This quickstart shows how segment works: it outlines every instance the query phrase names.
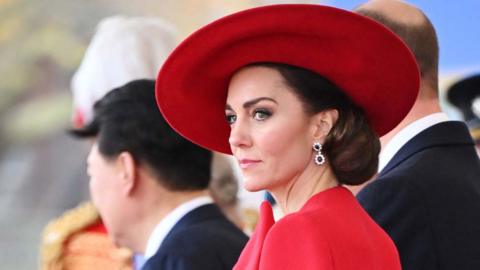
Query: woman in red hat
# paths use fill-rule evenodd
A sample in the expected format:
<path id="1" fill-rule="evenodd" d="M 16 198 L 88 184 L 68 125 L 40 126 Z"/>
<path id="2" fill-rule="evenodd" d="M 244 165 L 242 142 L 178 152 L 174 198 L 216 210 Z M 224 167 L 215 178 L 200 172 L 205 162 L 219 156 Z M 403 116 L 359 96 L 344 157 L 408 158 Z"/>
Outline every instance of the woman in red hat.
<path id="1" fill-rule="evenodd" d="M 262 203 L 260 222 L 238 261 L 234 269 L 290 269 L 393 270 L 401 268 L 396 248 L 385 232 L 367 215 L 344 185 L 359 185 L 371 178 L 376 172 L 380 147 L 378 138 L 397 125 L 408 112 L 416 97 L 419 85 L 419 75 L 413 55 L 398 38 L 388 30 L 370 19 L 339 9 L 316 5 L 275 5 L 247 10 L 225 17 L 200 29 L 180 44 L 167 60 L 159 74 L 156 87 L 158 104 L 167 121 L 181 134 L 192 141 L 209 149 L 233 154 L 243 172 L 246 188 L 250 191 L 268 190 L 275 198 L 285 215 L 281 220 L 274 221 L 270 204 Z"/>

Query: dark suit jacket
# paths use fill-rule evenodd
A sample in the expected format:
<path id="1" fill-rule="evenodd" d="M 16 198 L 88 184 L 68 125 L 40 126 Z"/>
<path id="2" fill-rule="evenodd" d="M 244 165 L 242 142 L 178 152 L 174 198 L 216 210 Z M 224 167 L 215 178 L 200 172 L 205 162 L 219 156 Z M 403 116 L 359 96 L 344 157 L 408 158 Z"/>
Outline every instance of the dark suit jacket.
<path id="1" fill-rule="evenodd" d="M 237 260 L 243 248 L 247 241 L 247 236 L 225 217 L 217 206 L 213 204 L 207 204 L 191 211 L 180 220 L 169 233 L 164 240 L 156 254 L 148 260 L 142 269 L 149 270 L 159 269 L 164 270 L 230 270 Z"/>
<path id="2" fill-rule="evenodd" d="M 450 121 L 435 125 L 425 130 L 413 138 L 397 152 L 393 158 L 381 172 L 378 178 L 362 190 L 357 196 L 360 203 L 374 219 L 393 239 L 399 251 L 403 269 L 408 270 L 450 269 L 459 270 L 467 270 L 480 269 L 480 162 L 474 148 L 474 144 L 464 123 L 455 121 Z"/>

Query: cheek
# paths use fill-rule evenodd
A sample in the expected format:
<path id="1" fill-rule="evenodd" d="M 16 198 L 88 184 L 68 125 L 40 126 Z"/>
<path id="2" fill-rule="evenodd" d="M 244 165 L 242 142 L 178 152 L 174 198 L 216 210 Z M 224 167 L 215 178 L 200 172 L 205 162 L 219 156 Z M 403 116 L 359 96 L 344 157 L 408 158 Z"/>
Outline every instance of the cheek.
<path id="1" fill-rule="evenodd" d="M 278 125 L 257 135 L 257 144 L 266 155 L 277 158 L 295 159 L 299 155 L 308 155 L 308 143 L 303 138 L 306 131 L 305 131 L 303 127 L 294 125 Z"/>
<path id="2" fill-rule="evenodd" d="M 303 126 L 293 124 L 284 126 L 280 128 L 271 129 L 259 135 L 258 140 L 258 145 L 261 145 L 261 150 L 264 157 L 268 162 L 273 178 L 290 178 L 304 170 L 310 161 L 311 157 L 311 153 L 309 143 L 306 136 L 304 136 L 307 132 Z"/>
<path id="3" fill-rule="evenodd" d="M 108 172 L 108 168 L 105 166 L 95 166 L 96 164 L 91 168 L 90 172 L 89 189 L 92 200 L 100 212 L 105 206 L 104 202 L 109 200 L 109 191 L 108 193 L 109 188 L 108 186 L 112 176 Z"/>
<path id="4" fill-rule="evenodd" d="M 92 200 L 96 207 L 100 210 L 101 206 L 101 201 L 100 199 L 101 197 L 99 193 L 100 193 L 100 185 L 98 177 L 95 177 L 93 174 L 90 178 L 89 185 L 90 195 Z"/>
<path id="5" fill-rule="evenodd" d="M 93 203 L 97 209 L 103 221 L 109 232 L 109 234 L 115 231 L 115 206 L 116 204 L 115 187 L 112 183 L 113 179 L 109 179 L 110 175 L 104 171 L 97 174 L 92 174 L 89 183 L 90 195 Z"/>

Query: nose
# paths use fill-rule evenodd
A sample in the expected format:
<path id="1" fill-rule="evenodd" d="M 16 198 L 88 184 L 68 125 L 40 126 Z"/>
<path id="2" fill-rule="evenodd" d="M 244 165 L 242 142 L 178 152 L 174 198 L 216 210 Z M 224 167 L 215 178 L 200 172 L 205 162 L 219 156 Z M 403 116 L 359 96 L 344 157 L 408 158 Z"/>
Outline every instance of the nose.
<path id="1" fill-rule="evenodd" d="M 232 150 L 232 153 L 235 148 L 246 148 L 250 146 L 251 146 L 252 142 L 249 132 L 250 132 L 248 125 L 249 124 L 243 123 L 237 119 L 237 121 L 232 125 L 230 134 L 229 139 L 229 143 Z"/>

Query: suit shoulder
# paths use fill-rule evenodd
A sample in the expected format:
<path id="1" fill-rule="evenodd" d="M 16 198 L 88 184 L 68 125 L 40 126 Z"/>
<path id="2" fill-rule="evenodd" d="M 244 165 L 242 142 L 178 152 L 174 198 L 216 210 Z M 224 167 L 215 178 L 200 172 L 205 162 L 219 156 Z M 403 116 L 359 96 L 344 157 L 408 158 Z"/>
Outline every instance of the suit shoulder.
<path id="1" fill-rule="evenodd" d="M 395 209 L 398 211 L 401 209 L 408 209 L 414 206 L 416 210 L 424 209 L 427 197 L 429 197 L 428 190 L 425 190 L 422 186 L 416 185 L 414 180 L 420 180 L 417 178 L 411 179 L 407 176 L 400 174 L 389 174 L 387 175 L 376 179 L 361 190 L 356 196 L 357 199 L 361 206 L 373 217 L 381 216 L 385 216 Z"/>
<path id="2" fill-rule="evenodd" d="M 198 254 L 198 248 L 206 248 L 213 252 L 224 250 L 230 250 L 241 251 L 241 250 L 248 240 L 248 237 L 237 227 L 226 220 L 219 219 L 221 220 L 213 221 L 201 222 L 197 224 L 193 224 L 177 230 L 172 231 L 167 237 L 162 245 L 162 249 L 167 250 L 173 248 L 184 254 Z M 183 247 L 180 249 L 177 247 Z"/>
<path id="3" fill-rule="evenodd" d="M 208 236 L 209 237 L 220 237 L 220 238 L 232 236 L 237 237 L 246 238 L 246 236 L 241 230 L 228 220 L 224 217 L 218 218 L 200 222 L 195 224 L 191 224 L 180 229 L 171 236 L 177 239 L 187 236 L 184 235 L 194 235 L 203 236 L 202 239 L 204 239 Z"/>
<path id="4" fill-rule="evenodd" d="M 165 239 L 157 253 L 149 260 L 148 264 L 154 265 L 153 269 L 208 269 L 231 269 L 235 263 L 248 239 L 246 235 L 236 227 L 220 222 L 200 222 L 172 231 Z"/>

